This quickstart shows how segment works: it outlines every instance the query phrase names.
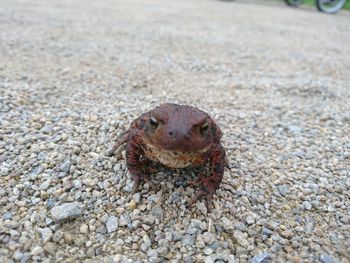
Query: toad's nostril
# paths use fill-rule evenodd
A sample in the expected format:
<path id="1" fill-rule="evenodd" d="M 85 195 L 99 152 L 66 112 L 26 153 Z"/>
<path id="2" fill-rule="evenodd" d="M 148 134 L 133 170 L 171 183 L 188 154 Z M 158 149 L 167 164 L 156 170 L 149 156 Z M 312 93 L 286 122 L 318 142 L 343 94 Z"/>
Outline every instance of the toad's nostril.
<path id="1" fill-rule="evenodd" d="M 171 136 L 173 136 L 174 133 L 171 131 L 170 131 L 167 133 Z"/>

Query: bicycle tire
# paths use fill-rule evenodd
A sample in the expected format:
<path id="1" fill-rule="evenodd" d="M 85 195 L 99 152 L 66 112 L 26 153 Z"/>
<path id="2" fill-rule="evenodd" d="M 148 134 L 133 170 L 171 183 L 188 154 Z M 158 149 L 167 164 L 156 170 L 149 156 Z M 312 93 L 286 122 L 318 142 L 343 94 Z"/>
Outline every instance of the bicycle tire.
<path id="1" fill-rule="evenodd" d="M 326 2 L 336 2 L 333 6 L 329 6 L 329 7 L 325 5 L 325 0 L 316 0 L 316 5 L 318 10 L 325 13 L 334 14 L 338 12 L 343 8 L 346 3 L 346 0 L 329 0 Z"/>

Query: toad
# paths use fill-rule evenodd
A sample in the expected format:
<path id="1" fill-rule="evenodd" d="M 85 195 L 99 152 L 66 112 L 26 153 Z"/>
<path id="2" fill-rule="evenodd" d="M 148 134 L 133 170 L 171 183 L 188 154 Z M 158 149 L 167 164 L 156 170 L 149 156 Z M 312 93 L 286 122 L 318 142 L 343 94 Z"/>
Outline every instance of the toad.
<path id="1" fill-rule="evenodd" d="M 196 194 L 189 202 L 189 206 L 195 203 L 199 200 L 204 199 L 207 209 L 210 210 L 213 195 L 218 188 L 222 180 L 226 163 L 225 150 L 220 141 L 222 136 L 222 132 L 218 126 L 208 114 L 194 107 L 185 105 L 180 105 L 167 103 L 159 106 L 150 111 L 143 114 L 131 123 L 130 127 L 120 138 L 108 154 L 112 155 L 122 144 L 126 144 L 126 165 L 133 179 L 133 192 L 137 192 L 141 180 L 149 183 L 152 188 L 154 187 L 149 178 L 150 168 L 151 161 L 158 163 L 170 168 L 180 168 L 204 166 L 208 168 L 209 174 L 199 174 L 190 184 L 198 187 Z"/>

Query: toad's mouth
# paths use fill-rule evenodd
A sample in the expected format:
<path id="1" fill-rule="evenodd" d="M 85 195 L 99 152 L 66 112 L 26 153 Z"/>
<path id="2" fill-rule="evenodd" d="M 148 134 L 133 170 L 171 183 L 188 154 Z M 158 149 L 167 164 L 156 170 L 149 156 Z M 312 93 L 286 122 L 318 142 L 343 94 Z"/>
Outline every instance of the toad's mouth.
<path id="1" fill-rule="evenodd" d="M 210 145 L 201 143 L 202 144 L 194 144 L 190 142 L 188 143 L 179 143 L 175 141 L 169 141 L 165 143 L 163 142 L 156 142 L 149 139 L 148 138 L 145 142 L 146 145 L 150 147 L 155 148 L 161 151 L 173 152 L 173 153 L 181 155 L 192 154 L 200 154 L 204 153 L 210 149 L 211 145 L 210 143 Z"/>
<path id="2" fill-rule="evenodd" d="M 175 148 L 170 146 L 160 146 L 156 144 L 156 145 L 152 143 L 146 143 L 147 147 L 149 147 L 159 151 L 173 153 L 174 155 L 187 156 L 185 155 L 201 154 L 206 152 L 209 150 L 210 146 L 206 146 L 206 147 L 200 149 L 194 148 L 189 147 L 187 151 L 187 147 L 185 148 L 186 150 L 182 150 L 178 149 L 178 147 Z M 182 147 L 181 149 L 183 149 Z"/>

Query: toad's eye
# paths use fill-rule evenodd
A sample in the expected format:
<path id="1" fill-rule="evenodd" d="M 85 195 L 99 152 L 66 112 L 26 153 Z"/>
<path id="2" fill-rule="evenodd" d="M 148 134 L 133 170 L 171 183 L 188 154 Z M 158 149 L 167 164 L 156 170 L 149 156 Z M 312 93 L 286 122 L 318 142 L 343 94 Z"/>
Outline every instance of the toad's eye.
<path id="1" fill-rule="evenodd" d="M 200 133 L 203 135 L 206 133 L 209 127 L 209 126 L 208 122 L 205 122 L 200 128 Z"/>
<path id="2" fill-rule="evenodd" d="M 157 127 L 159 123 L 157 119 L 153 117 L 151 117 L 150 120 L 150 125 L 154 128 L 156 128 Z"/>

